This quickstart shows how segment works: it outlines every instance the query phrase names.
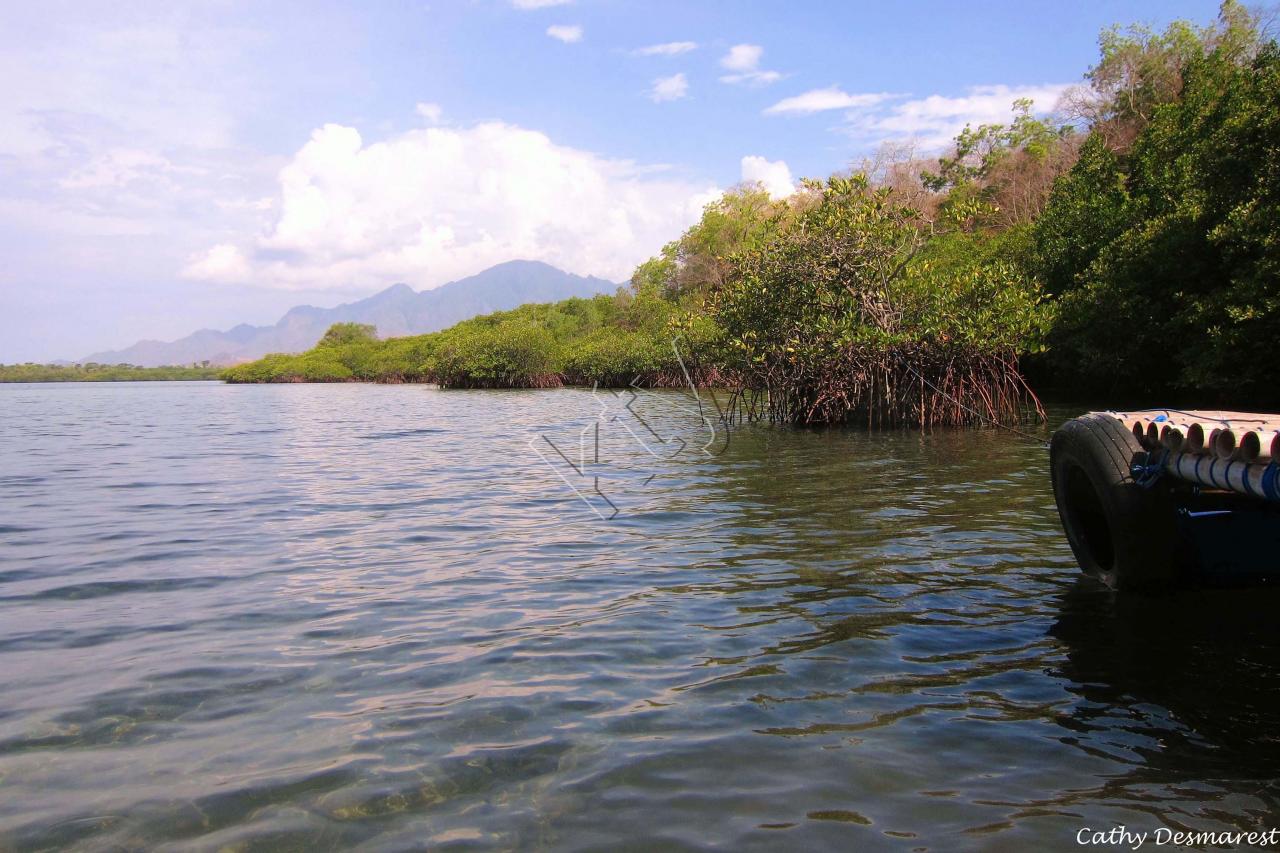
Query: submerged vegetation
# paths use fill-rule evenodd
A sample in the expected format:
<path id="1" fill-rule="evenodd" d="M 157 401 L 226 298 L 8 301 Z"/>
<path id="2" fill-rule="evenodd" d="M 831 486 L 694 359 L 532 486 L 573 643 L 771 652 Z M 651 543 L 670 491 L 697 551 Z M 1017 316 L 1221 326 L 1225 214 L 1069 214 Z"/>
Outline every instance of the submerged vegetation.
<path id="1" fill-rule="evenodd" d="M 25 382 L 143 381 L 215 380 L 221 377 L 222 369 L 205 364 L 188 366 L 142 367 L 128 364 L 107 365 L 94 363 L 59 365 L 27 363 L 23 364 L 0 365 L 0 382 L 18 383 Z"/>
<path id="2" fill-rule="evenodd" d="M 1009 422 L 1039 409 L 1023 377 L 1022 363 L 1050 384 L 1114 393 L 1198 394 L 1221 400 L 1224 376 L 1238 377 L 1236 403 L 1275 403 L 1280 393 L 1262 370 L 1280 333 L 1280 171 L 1280 52 L 1241 6 L 1228 0 L 1214 26 L 1173 25 L 1164 33 L 1113 30 L 1102 35 L 1102 57 L 1054 120 L 1035 117 L 1031 102 L 1016 102 L 1011 123 L 965 128 L 946 155 L 928 160 L 891 148 L 849 173 L 807 182 L 786 199 L 773 199 L 757 185 L 738 186 L 706 208 L 700 222 L 636 269 L 629 286 L 610 296 L 533 305 L 468 320 L 438 333 L 379 341 L 371 328 L 340 323 L 306 354 L 275 355 L 225 371 L 227 381 L 431 381 L 450 388 L 529 388 L 576 384 L 664 386 L 691 381 L 734 388 L 739 413 L 795 423 L 958 424 L 984 418 Z"/>

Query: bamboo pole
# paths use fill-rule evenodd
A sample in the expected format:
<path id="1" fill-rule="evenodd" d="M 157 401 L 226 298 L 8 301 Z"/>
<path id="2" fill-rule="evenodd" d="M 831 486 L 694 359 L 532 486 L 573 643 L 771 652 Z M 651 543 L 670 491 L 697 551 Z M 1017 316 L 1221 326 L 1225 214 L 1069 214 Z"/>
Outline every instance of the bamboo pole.
<path id="1" fill-rule="evenodd" d="M 1145 432 L 1146 446 L 1153 448 L 1160 446 L 1160 427 L 1154 420 L 1147 423 Z"/>
<path id="2" fill-rule="evenodd" d="M 1252 497 L 1280 502 L 1280 467 L 1277 463 L 1263 464 L 1250 464 L 1235 460 L 1226 460 L 1203 454 L 1171 453 L 1166 456 L 1164 463 L 1165 470 L 1178 479 L 1216 489 L 1228 490 Z"/>
<path id="3" fill-rule="evenodd" d="M 1236 453 L 1238 458 L 1242 461 L 1250 463 L 1257 462 L 1268 462 L 1275 458 L 1280 450 L 1280 432 L 1263 430 L 1249 430 L 1241 439 Z"/>
<path id="4" fill-rule="evenodd" d="M 1197 454 L 1205 451 L 1205 438 L 1203 426 L 1198 422 L 1194 422 L 1187 427 L 1184 449 L 1188 452 Z"/>
<path id="5" fill-rule="evenodd" d="M 1237 438 L 1233 429 L 1227 428 L 1223 428 L 1216 431 L 1213 447 L 1215 454 L 1221 459 L 1229 459 L 1235 454 L 1237 447 Z"/>
<path id="6" fill-rule="evenodd" d="M 1177 452 L 1181 450 L 1185 442 L 1185 435 L 1182 425 L 1167 424 L 1160 430 L 1160 440 L 1162 445 L 1170 451 Z"/>

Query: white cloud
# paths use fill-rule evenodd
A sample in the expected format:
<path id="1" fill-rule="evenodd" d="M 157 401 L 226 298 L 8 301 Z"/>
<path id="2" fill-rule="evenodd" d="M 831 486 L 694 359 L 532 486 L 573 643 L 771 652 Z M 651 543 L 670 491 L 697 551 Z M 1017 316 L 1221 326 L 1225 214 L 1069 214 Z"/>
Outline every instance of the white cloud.
<path id="1" fill-rule="evenodd" d="M 546 30 L 546 34 L 551 37 L 567 44 L 581 41 L 583 34 L 583 28 L 579 25 L 551 25 Z"/>
<path id="2" fill-rule="evenodd" d="M 688 41 L 679 41 L 646 46 L 632 51 L 633 56 L 674 56 L 696 50 L 698 46 L 696 42 Z"/>
<path id="3" fill-rule="evenodd" d="M 112 28 L 95 28 L 59 17 L 57 38 L 28 31 L 18 23 L 0 39 L 0 78 L 6 81 L 4 98 L 0 102 L 0 154 L 34 155 L 73 141 L 80 146 L 106 138 L 127 139 L 134 148 L 159 144 L 212 149 L 232 143 L 238 95 L 255 104 L 261 96 L 241 88 L 239 77 L 218 77 L 244 55 L 256 39 L 252 33 L 221 28 L 189 33 L 161 23 L 121 22 Z"/>
<path id="4" fill-rule="evenodd" d="M 898 101 L 885 109 L 854 110 L 849 113 L 846 131 L 856 138 L 866 140 L 903 139 L 915 139 L 923 149 L 944 149 L 966 124 L 1007 123 L 1012 119 L 1011 106 L 1016 99 L 1027 98 L 1033 100 L 1036 113 L 1050 112 L 1070 84 L 1044 84 L 1028 86 L 991 85 L 970 87 L 964 96 L 952 97 L 938 95 Z"/>
<path id="5" fill-rule="evenodd" d="M 27 4 L 0 12 L 0 76 L 6 87 L 0 102 L 0 256 L 5 258 L 0 291 L 13 281 L 53 281 L 56 292 L 73 292 L 88 275 L 96 275 L 99 288 L 152 286 L 169 280 L 192 251 L 258 227 L 265 213 L 250 202 L 270 190 L 281 161 L 246 142 L 242 117 L 260 113 L 272 98 L 253 63 L 266 38 L 233 18 L 170 7 L 164 15 L 130 3 L 69 16 L 52 4 Z M 160 299 L 122 298 L 120 313 L 144 314 Z M 298 79 L 283 75 L 272 82 L 288 90 Z M 0 316 L 0 346 L 12 334 Z M 88 316 L 79 327 L 66 326 L 84 335 Z"/>
<path id="6" fill-rule="evenodd" d="M 721 66 L 730 71 L 747 72 L 755 70 L 763 53 L 763 49 L 760 45 L 744 44 L 732 46 L 729 51 L 720 61 Z"/>
<path id="7" fill-rule="evenodd" d="M 776 71 L 759 69 L 758 66 L 764 50 L 760 45 L 741 44 L 732 46 L 720 61 L 720 65 L 732 73 L 719 77 L 722 82 L 734 84 L 743 83 L 754 85 L 766 85 L 781 79 L 782 75 Z"/>
<path id="8" fill-rule="evenodd" d="M 175 167 L 168 159 L 154 152 L 129 148 L 113 148 L 95 156 L 79 168 L 58 180 L 58 185 L 64 189 L 76 190 L 106 188 L 120 188 L 136 181 L 149 179 L 166 181 L 167 173 L 174 171 Z"/>
<path id="9" fill-rule="evenodd" d="M 749 155 L 741 158 L 741 177 L 744 182 L 761 184 L 772 197 L 781 198 L 791 195 L 795 188 L 791 172 L 784 160 L 770 161 L 760 156 Z"/>
<path id="10" fill-rule="evenodd" d="M 722 82 L 734 84 L 739 83 L 746 83 L 752 85 L 768 85 L 783 78 L 780 72 L 769 70 L 763 70 L 739 74 L 725 75 L 719 78 Z"/>
<path id="11" fill-rule="evenodd" d="M 196 256 L 183 271 L 184 276 L 194 279 L 209 280 L 237 284 L 247 282 L 252 276 L 252 270 L 249 261 L 239 248 L 231 244 L 222 243 L 214 246 Z"/>
<path id="12" fill-rule="evenodd" d="M 270 211 L 275 205 L 276 200 L 272 197 L 264 197 L 255 199 L 234 198 L 230 199 L 216 199 L 214 203 L 220 208 L 227 210 L 237 210 Z"/>
<path id="13" fill-rule="evenodd" d="M 518 9 L 527 11 L 563 5 L 568 5 L 573 0 L 511 0 L 511 5 Z"/>
<path id="14" fill-rule="evenodd" d="M 764 110 L 765 115 L 788 114 L 809 114 L 817 112 L 838 109 L 862 108 L 872 106 L 882 102 L 891 96 L 881 93 L 875 94 L 871 93 L 849 94 L 833 86 L 827 88 L 811 90 L 800 95 L 783 99 Z"/>
<path id="15" fill-rule="evenodd" d="M 677 100 L 687 96 L 688 84 L 685 74 L 679 73 L 666 77 L 661 77 L 654 80 L 652 88 L 649 93 L 649 97 L 655 102 L 663 102 Z"/>
<path id="16" fill-rule="evenodd" d="M 443 114 L 442 108 L 439 104 L 430 102 L 420 102 L 416 104 L 415 111 L 417 114 L 428 122 L 434 124 L 439 123 Z"/>
<path id="17" fill-rule="evenodd" d="M 251 282 L 262 287 L 301 290 L 368 288 L 399 280 L 429 288 L 513 258 L 539 259 L 573 272 L 624 279 L 636 265 L 697 219 L 703 206 L 720 194 L 715 187 L 665 175 L 662 171 L 555 144 L 541 133 L 493 121 L 468 128 L 417 128 L 368 145 L 354 128 L 329 123 L 316 131 L 279 174 L 281 199 L 277 218 L 263 237 L 219 244 L 190 258 L 184 276 L 213 281 Z"/>

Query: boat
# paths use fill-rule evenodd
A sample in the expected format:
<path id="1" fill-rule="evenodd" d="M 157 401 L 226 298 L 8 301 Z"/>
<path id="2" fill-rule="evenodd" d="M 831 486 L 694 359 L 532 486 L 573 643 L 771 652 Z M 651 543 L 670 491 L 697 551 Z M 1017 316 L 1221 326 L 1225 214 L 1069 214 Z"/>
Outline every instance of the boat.
<path id="1" fill-rule="evenodd" d="M 1056 431 L 1050 444 L 1050 470 L 1056 505 L 1071 549 L 1083 571 L 1118 591 L 1205 582 L 1262 582 L 1280 576 L 1280 414 L 1198 410 L 1148 409 L 1137 411 L 1096 411 L 1068 421 Z"/>

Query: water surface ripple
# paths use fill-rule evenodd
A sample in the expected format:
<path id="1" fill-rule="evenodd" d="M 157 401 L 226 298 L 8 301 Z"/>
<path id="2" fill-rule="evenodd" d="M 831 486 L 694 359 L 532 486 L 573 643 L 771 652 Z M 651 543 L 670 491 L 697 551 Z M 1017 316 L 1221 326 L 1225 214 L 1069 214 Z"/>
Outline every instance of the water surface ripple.
<path id="1" fill-rule="evenodd" d="M 588 391 L 445 392 L 413 386 L 226 386 L 209 383 L 0 385 L 0 848 L 167 849 L 659 848 L 1072 849 L 1079 827 L 1253 828 L 1275 818 L 1280 799 L 1280 648 L 1272 590 L 1226 591 L 1150 599 L 1116 598 L 1080 578 L 1056 522 L 1043 449 L 1013 435 L 981 431 L 871 435 L 854 430 L 741 429 L 708 456 L 678 395 L 644 394 L 642 426 L 612 421 L 580 440 L 601 406 Z M 592 493 L 595 477 L 619 515 L 604 522 L 569 486 Z"/>

